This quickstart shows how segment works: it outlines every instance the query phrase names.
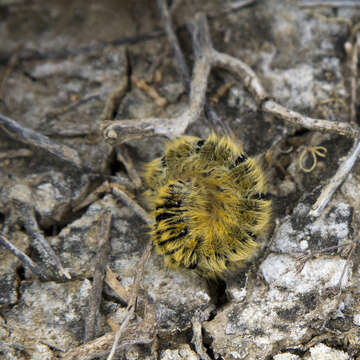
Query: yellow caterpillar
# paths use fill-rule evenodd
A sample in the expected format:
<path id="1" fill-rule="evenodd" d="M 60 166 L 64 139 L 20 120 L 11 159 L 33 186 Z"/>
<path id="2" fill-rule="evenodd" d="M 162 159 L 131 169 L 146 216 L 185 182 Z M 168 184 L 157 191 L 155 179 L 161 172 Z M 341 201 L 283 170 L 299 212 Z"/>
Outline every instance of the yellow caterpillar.
<path id="1" fill-rule="evenodd" d="M 144 172 L 144 180 L 148 188 L 146 195 L 152 209 L 152 213 L 155 220 L 151 233 L 152 240 L 158 253 L 164 255 L 165 264 L 169 267 L 195 269 L 201 276 L 209 278 L 221 277 L 224 272 L 241 265 L 254 254 L 257 246 L 256 238 L 265 234 L 271 215 L 271 201 L 267 192 L 266 180 L 263 172 L 255 159 L 246 156 L 241 146 L 236 145 L 229 137 L 220 137 L 213 133 L 205 140 L 189 136 L 183 136 L 167 144 L 164 156 L 148 163 Z"/>

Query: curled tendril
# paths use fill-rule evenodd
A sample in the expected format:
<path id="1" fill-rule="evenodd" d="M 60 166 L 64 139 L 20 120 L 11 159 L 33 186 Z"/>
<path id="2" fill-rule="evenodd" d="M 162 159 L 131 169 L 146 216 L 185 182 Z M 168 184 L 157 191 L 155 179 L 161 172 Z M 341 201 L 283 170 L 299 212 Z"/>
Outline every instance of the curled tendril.
<path id="1" fill-rule="evenodd" d="M 299 160 L 299 165 L 300 169 L 306 173 L 309 173 L 313 171 L 317 165 L 317 156 L 321 157 L 325 157 L 327 152 L 326 148 L 322 146 L 309 146 L 304 149 L 300 155 Z M 312 156 L 313 162 L 311 167 L 309 168 L 305 168 L 303 164 L 304 164 L 304 159 L 309 152 Z"/>

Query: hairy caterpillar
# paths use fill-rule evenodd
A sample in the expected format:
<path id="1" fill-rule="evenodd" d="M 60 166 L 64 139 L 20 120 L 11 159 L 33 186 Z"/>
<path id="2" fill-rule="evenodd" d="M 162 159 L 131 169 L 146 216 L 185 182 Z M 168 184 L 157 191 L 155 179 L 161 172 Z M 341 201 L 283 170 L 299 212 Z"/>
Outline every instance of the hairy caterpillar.
<path id="1" fill-rule="evenodd" d="M 265 234 L 271 215 L 271 201 L 267 192 L 266 179 L 262 170 L 255 159 L 247 156 L 240 145 L 236 145 L 229 137 L 220 137 L 213 133 L 205 140 L 190 136 L 183 136 L 167 144 L 164 156 L 148 163 L 144 172 L 144 179 L 148 189 L 146 193 L 155 222 L 151 231 L 151 235 L 156 251 L 164 256 L 165 264 L 169 267 L 195 269 L 201 276 L 209 278 L 222 276 L 225 271 L 240 266 L 253 255 L 257 246 L 257 238 Z"/>

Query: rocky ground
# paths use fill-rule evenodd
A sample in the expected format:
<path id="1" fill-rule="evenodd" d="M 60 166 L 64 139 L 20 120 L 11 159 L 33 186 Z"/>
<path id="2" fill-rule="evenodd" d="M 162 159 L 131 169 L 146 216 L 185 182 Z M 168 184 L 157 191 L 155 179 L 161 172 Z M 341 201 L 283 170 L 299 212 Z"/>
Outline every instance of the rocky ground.
<path id="1" fill-rule="evenodd" d="M 104 141 L 100 128 L 105 102 L 116 89 L 121 89 L 113 115 L 117 120 L 172 116 L 186 109 L 189 99 L 161 21 L 155 1 L 52 1 L 0 0 L 0 113 L 16 121 L 23 127 L 51 138 L 67 155 L 72 148 L 79 155 L 79 162 L 71 155 L 60 157 L 46 147 L 27 142 L 0 124 L 0 222 L 2 233 L 18 249 L 27 254 L 41 272 L 37 275 L 0 243 L 0 357 L 4 359 L 105 359 L 113 341 L 113 333 L 125 317 L 134 275 L 148 239 L 148 228 L 142 219 L 111 193 L 102 193 L 84 205 L 83 200 L 106 180 L 117 178 L 142 203 L 142 192 L 136 172 L 148 161 L 162 154 L 165 137 L 157 136 L 129 140 L 116 149 Z M 359 246 L 344 246 L 352 239 L 356 240 L 360 225 L 360 166 L 355 165 L 343 184 L 318 217 L 308 215 L 322 190 L 349 155 L 353 142 L 349 137 L 297 127 L 264 112 L 241 81 L 225 70 L 214 69 L 209 79 L 207 99 L 218 98 L 213 102 L 216 113 L 229 127 L 250 155 L 258 155 L 263 159 L 274 204 L 272 228 L 256 258 L 241 272 L 227 276 L 224 281 L 208 282 L 190 271 L 172 271 L 165 269 L 161 258 L 152 252 L 146 265 L 139 296 L 138 312 L 120 339 L 120 349 L 113 359 L 264 359 L 285 360 L 360 359 L 360 287 Z M 309 117 L 349 123 L 352 109 L 351 90 L 358 84 L 353 64 L 343 46 L 355 41 L 356 27 L 360 21 L 360 7 L 301 7 L 302 2 L 293 0 L 250 1 L 248 6 L 236 8 L 237 1 L 195 1 L 173 1 L 172 18 L 188 65 L 191 69 L 194 59 L 191 40 L 186 24 L 200 11 L 207 15 L 214 48 L 242 60 L 253 69 L 269 95 L 282 105 Z M 104 254 L 103 266 L 107 266 L 105 283 L 99 295 L 99 312 L 92 310 L 97 267 L 101 262 L 99 254 Z M 186 134 L 205 137 L 212 131 L 209 121 L 203 115 L 186 129 Z M 326 157 L 317 156 L 317 164 L 310 173 L 303 170 L 312 166 L 311 149 L 315 146 L 325 147 Z M 65 270 L 59 274 L 59 266 L 39 242 L 41 238 L 48 242 Z M 342 247 L 308 257 L 307 261 L 298 260 L 298 256 L 337 245 Z M 104 340 L 103 352 L 91 348 L 80 354 L 76 349 Z M 95 333 L 89 336 L 89 318 L 95 315 Z M 221 95 L 218 91 L 225 83 L 229 87 Z M 110 215 L 110 228 L 103 227 Z M 104 241 L 111 245 L 103 252 Z M 151 90 L 141 85 L 143 79 Z"/>

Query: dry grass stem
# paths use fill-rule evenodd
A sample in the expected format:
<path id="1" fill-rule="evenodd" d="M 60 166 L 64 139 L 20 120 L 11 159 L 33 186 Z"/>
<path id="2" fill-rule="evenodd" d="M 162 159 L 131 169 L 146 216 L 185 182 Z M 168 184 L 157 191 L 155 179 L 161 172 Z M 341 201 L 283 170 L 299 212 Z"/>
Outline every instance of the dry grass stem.
<path id="1" fill-rule="evenodd" d="M 130 295 L 127 289 L 125 289 L 117 279 L 116 276 L 112 270 L 108 267 L 106 269 L 105 281 L 107 285 L 109 285 L 122 300 L 124 303 L 128 303 L 130 298 Z"/>
<path id="2" fill-rule="evenodd" d="M 113 344 L 110 352 L 108 358 L 107 356 L 107 360 L 112 360 L 115 354 L 118 343 L 120 338 L 128 324 L 130 320 L 134 314 L 134 306 L 130 306 L 128 309 L 128 312 L 126 316 L 118 330 L 116 332 Z"/>
<path id="3" fill-rule="evenodd" d="M 234 82 L 232 81 L 227 82 L 219 87 L 214 96 L 211 97 L 210 101 L 210 105 L 213 106 L 217 104 L 220 100 L 234 84 Z"/>

